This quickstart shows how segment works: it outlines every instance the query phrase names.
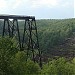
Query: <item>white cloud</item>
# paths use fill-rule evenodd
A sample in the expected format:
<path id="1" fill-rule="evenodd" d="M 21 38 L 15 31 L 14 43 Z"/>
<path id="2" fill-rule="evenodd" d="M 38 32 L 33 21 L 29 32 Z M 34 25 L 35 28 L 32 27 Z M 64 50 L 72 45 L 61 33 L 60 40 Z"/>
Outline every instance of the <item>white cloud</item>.
<path id="1" fill-rule="evenodd" d="M 13 5 L 13 9 L 17 8 L 21 3 L 21 0 L 15 0 L 14 4 Z"/>
<path id="2" fill-rule="evenodd" d="M 24 2 L 28 1 L 26 0 L 0 0 L 0 9 L 6 8 L 9 9 L 15 9 L 19 7 L 20 5 L 24 4 Z"/>
<path id="3" fill-rule="evenodd" d="M 73 1 L 69 2 L 71 1 L 66 1 L 60 4 L 60 6 L 64 7 L 68 7 L 69 9 L 69 7 L 74 5 Z"/>
<path id="4" fill-rule="evenodd" d="M 33 8 L 44 7 L 53 7 L 58 5 L 59 1 L 60 0 L 32 0 L 32 6 Z"/>
<path id="5" fill-rule="evenodd" d="M 65 0 L 67 1 L 63 0 L 30 0 L 32 1 L 28 0 L 28 3 L 27 3 L 30 7 L 34 8 L 47 7 L 51 8 L 62 7 L 69 7 L 73 5 L 73 0 Z M 29 5 L 29 3 L 30 3 L 30 4 Z"/>
<path id="6" fill-rule="evenodd" d="M 26 2 L 29 0 L 14 0 L 13 9 L 15 9 L 19 7 L 20 6 L 24 5 L 25 3 L 25 7 L 28 3 Z"/>
<path id="7" fill-rule="evenodd" d="M 7 2 L 4 0 L 0 0 L 0 8 L 2 9 L 6 7 L 7 6 Z"/>
<path id="8" fill-rule="evenodd" d="M 65 0 L 0 0 L 0 9 L 4 8 L 11 9 L 17 9 L 18 8 L 19 10 L 19 7 L 26 7 L 24 8 L 29 7 L 33 9 L 34 8 L 46 7 L 53 8 L 59 6 L 57 7 L 63 6 L 61 7 L 66 7 L 67 5 L 67 7 L 73 4 L 71 2 L 67 0 L 64 2 L 63 1 Z M 62 4 L 62 2 L 63 2 L 63 3 Z"/>

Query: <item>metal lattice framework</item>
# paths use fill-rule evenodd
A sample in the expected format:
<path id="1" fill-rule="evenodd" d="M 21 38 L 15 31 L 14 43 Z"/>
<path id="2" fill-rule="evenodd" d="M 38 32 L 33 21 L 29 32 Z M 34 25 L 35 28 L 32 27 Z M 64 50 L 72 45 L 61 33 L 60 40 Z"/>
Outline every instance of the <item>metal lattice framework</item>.
<path id="1" fill-rule="evenodd" d="M 3 30 L 2 35 L 3 37 L 7 35 L 7 36 L 12 37 L 14 37 L 16 35 L 17 40 L 18 38 L 18 45 L 20 46 L 18 46 L 20 50 L 27 50 L 27 57 L 29 53 L 30 50 L 32 54 L 32 58 L 34 61 L 35 63 L 35 50 L 38 50 L 39 57 L 40 67 L 42 66 L 41 59 L 41 51 L 39 49 L 39 44 L 38 39 L 37 28 L 35 18 L 34 16 L 25 16 L 11 15 L 0 15 L 0 19 L 2 19 L 4 23 L 3 26 Z M 23 20 L 24 22 L 23 36 L 22 37 L 20 36 L 19 21 L 17 20 Z M 12 19 L 12 21 L 9 20 Z"/>

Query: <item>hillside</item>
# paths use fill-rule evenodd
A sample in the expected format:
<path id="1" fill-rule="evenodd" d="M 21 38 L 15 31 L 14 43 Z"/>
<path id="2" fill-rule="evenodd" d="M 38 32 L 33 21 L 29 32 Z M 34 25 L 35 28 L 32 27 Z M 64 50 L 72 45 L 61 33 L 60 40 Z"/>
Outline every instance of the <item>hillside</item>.
<path id="1" fill-rule="evenodd" d="M 55 57 L 53 58 L 61 56 L 62 58 L 62 56 L 67 57 L 74 57 L 75 55 L 75 19 L 60 19 L 62 20 L 58 19 L 59 20 L 56 19 L 54 20 L 38 20 L 37 23 L 38 30 L 39 34 L 40 46 L 41 49 L 43 49 L 43 53 L 46 53 L 42 55 L 44 55 L 44 57 L 48 57 L 46 58 L 51 57 L 53 57 L 51 58 Z"/>
<path id="2" fill-rule="evenodd" d="M 74 48 L 75 43 L 74 42 L 75 40 L 74 35 L 75 37 L 74 31 L 75 33 L 75 19 L 42 19 L 40 20 L 36 20 L 37 27 L 38 29 L 38 33 L 39 39 L 40 49 L 42 50 L 43 54 L 45 54 L 49 56 L 49 57 L 53 56 L 51 57 L 58 56 L 66 56 L 67 58 L 67 55 L 73 57 L 74 55 L 74 50 L 75 46 Z M 22 31 L 24 23 L 23 21 L 19 21 L 19 27 L 22 35 L 23 29 Z M 2 29 L 3 21 L 0 21 L 0 33 L 2 33 Z"/>
<path id="3" fill-rule="evenodd" d="M 75 19 L 58 19 L 60 20 L 54 19 L 46 19 L 48 20 L 42 19 L 44 20 L 36 20 L 38 31 L 39 43 L 40 49 L 42 53 L 42 60 L 39 61 L 39 57 L 37 53 L 36 48 L 35 51 L 36 51 L 35 54 L 35 62 L 33 62 L 33 58 L 31 52 L 29 52 L 29 56 L 27 50 L 22 51 L 21 52 L 17 46 L 18 45 L 17 43 L 17 39 L 15 38 L 3 37 L 5 38 L 1 37 L 0 38 L 0 75 L 75 75 Z M 22 38 L 23 29 L 24 21 L 19 21 L 19 25 L 21 37 Z M 2 29 L 3 21 L 0 21 L 0 36 L 2 32 Z M 33 38 L 35 38 L 34 36 Z"/>

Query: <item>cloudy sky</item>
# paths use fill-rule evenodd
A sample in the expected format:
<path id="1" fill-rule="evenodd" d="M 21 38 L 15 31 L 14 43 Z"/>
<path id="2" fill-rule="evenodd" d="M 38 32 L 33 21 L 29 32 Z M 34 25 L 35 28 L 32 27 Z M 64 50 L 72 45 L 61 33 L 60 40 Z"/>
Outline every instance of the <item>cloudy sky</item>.
<path id="1" fill-rule="evenodd" d="M 47 19 L 54 18 L 52 19 L 57 18 L 55 19 L 59 18 L 57 19 L 62 18 L 74 18 L 75 16 L 74 12 L 75 14 L 74 6 L 75 8 L 75 0 L 0 0 L 0 14 L 7 14 L 22 15 L 27 15 L 34 16 L 38 19 L 42 19 L 45 18 L 43 19 L 49 18 Z"/>

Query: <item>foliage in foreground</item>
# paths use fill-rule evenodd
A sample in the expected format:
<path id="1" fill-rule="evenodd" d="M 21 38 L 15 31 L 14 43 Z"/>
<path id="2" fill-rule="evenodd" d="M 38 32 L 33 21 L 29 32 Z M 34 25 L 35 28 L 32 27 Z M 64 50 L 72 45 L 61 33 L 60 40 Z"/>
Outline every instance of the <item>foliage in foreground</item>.
<path id="1" fill-rule="evenodd" d="M 66 59 L 62 57 L 63 58 L 56 59 L 58 60 L 53 60 L 43 66 L 42 73 L 42 75 L 75 75 L 75 58 L 71 61 L 66 61 Z"/>
<path id="2" fill-rule="evenodd" d="M 16 45 L 14 41 L 13 40 L 13 39 L 7 37 L 5 38 L 0 38 L 0 75 L 36 75 L 34 74 L 38 75 L 40 72 L 40 68 L 38 64 L 33 62 L 33 61 L 30 60 L 26 61 L 26 53 L 23 51 L 18 51 L 17 46 L 16 48 L 17 43 Z"/>
<path id="3" fill-rule="evenodd" d="M 54 58 L 53 60 L 48 62 L 49 63 L 43 64 L 42 70 L 37 63 L 35 63 L 29 59 L 30 60 L 26 61 L 26 57 L 27 59 L 26 54 L 24 51 L 18 51 L 17 47 L 16 49 L 16 44 L 15 43 L 12 39 L 8 38 L 0 38 L 0 75 L 75 75 L 75 57 L 73 60 L 69 61 L 65 58 L 63 58 L 63 57 L 56 60 Z"/>

